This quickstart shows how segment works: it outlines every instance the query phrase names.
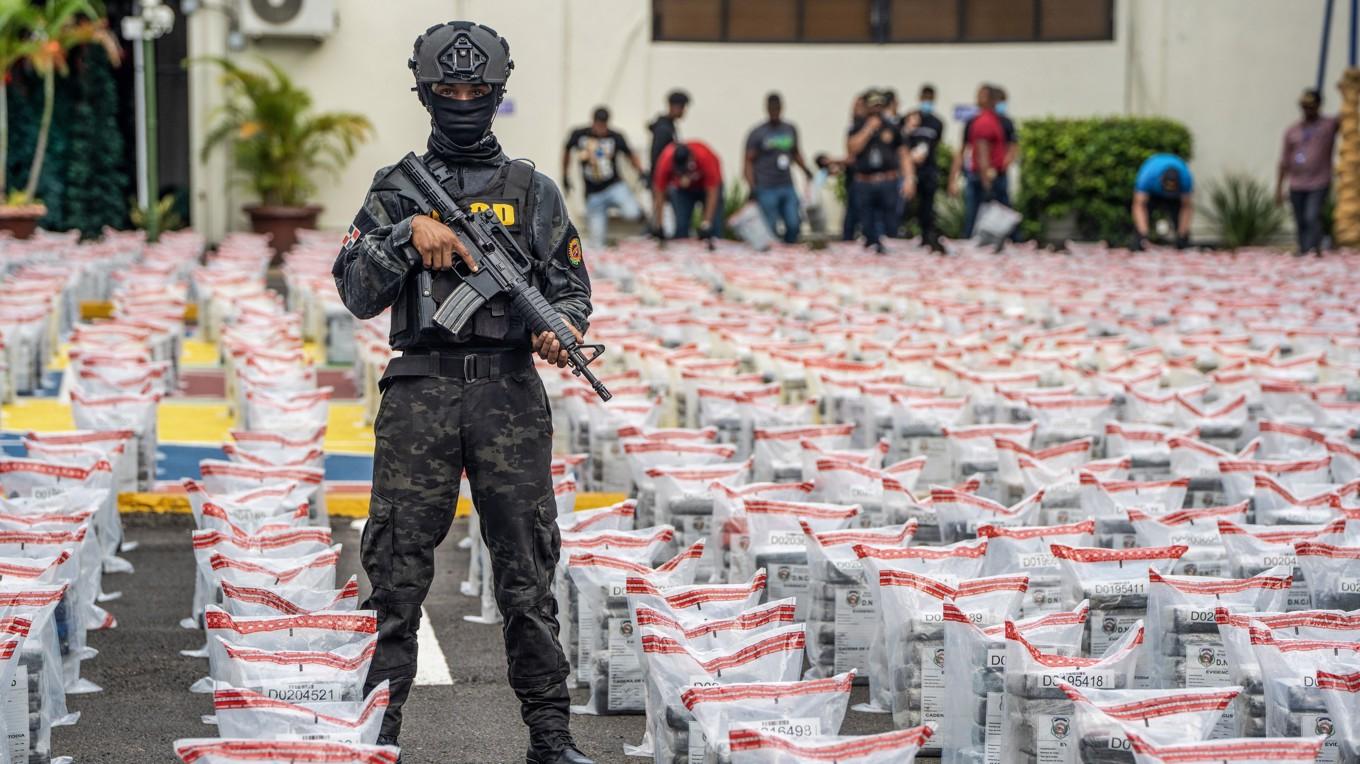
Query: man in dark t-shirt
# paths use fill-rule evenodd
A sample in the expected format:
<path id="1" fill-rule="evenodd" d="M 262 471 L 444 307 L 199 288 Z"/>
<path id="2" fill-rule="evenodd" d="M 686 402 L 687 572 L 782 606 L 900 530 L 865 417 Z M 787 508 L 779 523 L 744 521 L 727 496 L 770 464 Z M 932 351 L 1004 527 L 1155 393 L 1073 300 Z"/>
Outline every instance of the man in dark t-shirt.
<path id="1" fill-rule="evenodd" d="M 940 179 L 937 164 L 937 150 L 944 131 L 943 121 L 935 114 L 935 88 L 929 84 L 921 88 L 918 106 L 904 121 L 904 139 L 917 174 L 917 191 L 914 213 L 921 230 L 922 243 L 936 253 L 944 253 L 935 225 L 934 202 Z"/>
<path id="2" fill-rule="evenodd" d="M 667 111 L 648 125 L 651 136 L 651 142 L 649 166 L 654 173 L 659 157 L 666 147 L 679 140 L 678 127 L 677 122 L 683 118 L 690 99 L 688 94 L 681 90 L 672 90 L 667 97 Z"/>
<path id="3" fill-rule="evenodd" d="M 745 152 L 745 178 L 756 202 L 772 233 L 780 235 L 785 243 L 797 242 L 801 225 L 800 206 L 791 171 L 792 165 L 797 165 L 807 178 L 811 178 L 811 173 L 802 156 L 796 127 L 782 119 L 782 99 L 778 93 L 770 93 L 766 99 L 767 121 L 758 125 L 748 134 Z"/>
<path id="4" fill-rule="evenodd" d="M 640 177 L 645 178 L 645 171 L 623 135 L 610 128 L 608 123 L 610 115 L 607 109 L 600 107 L 594 111 L 592 125 L 572 130 L 564 147 L 562 162 L 563 189 L 570 195 L 572 188 L 570 164 L 573 155 L 578 159 L 582 176 L 587 210 L 587 239 L 592 248 L 599 249 L 604 247 L 609 209 L 616 209 L 622 217 L 628 220 L 638 220 L 642 214 L 641 208 L 628 186 L 619 173 L 618 160 L 620 156 L 626 157 Z"/>
<path id="5" fill-rule="evenodd" d="M 885 254 L 882 238 L 898 220 L 898 198 L 911 198 L 915 191 L 915 169 L 908 153 L 899 128 L 890 124 L 884 112 L 888 101 L 881 92 L 870 92 L 865 99 L 867 116 L 855 120 L 848 131 L 847 151 L 857 189 L 858 215 L 865 239 L 865 246 Z"/>

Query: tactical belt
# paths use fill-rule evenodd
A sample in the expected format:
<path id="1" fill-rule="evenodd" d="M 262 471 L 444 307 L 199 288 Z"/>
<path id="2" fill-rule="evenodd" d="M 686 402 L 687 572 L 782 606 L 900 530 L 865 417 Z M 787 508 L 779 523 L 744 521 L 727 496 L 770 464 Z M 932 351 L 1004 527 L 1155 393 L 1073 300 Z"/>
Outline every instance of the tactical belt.
<path id="1" fill-rule="evenodd" d="M 481 353 L 446 351 L 435 352 L 407 353 L 390 361 L 379 385 L 383 387 L 396 377 L 436 377 L 468 382 L 494 379 L 531 368 L 533 364 L 532 356 L 526 351 L 509 351 Z"/>

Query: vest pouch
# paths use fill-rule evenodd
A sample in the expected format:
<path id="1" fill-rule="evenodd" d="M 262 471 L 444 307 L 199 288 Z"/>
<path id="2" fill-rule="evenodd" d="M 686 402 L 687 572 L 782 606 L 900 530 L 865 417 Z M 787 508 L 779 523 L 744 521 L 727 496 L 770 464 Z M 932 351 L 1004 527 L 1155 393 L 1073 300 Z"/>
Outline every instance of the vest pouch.
<path id="1" fill-rule="evenodd" d="M 508 296 L 501 294 L 491 299 L 476 312 L 471 322 L 473 326 L 473 333 L 477 338 L 497 341 L 504 340 L 510 336 L 512 310 Z"/>

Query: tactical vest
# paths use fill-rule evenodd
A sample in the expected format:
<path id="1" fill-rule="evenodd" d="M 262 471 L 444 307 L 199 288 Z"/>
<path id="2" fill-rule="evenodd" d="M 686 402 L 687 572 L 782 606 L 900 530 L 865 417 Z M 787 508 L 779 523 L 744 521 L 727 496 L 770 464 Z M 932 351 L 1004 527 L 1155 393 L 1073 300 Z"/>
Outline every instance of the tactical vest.
<path id="1" fill-rule="evenodd" d="M 456 336 L 431 320 L 433 313 L 461 282 L 461 277 L 452 271 L 439 271 L 432 274 L 430 294 L 426 295 L 420 285 L 421 269 L 416 269 L 407 277 L 393 306 L 390 339 L 391 347 L 396 350 L 445 349 L 464 347 L 487 347 L 506 348 L 529 347 L 528 330 L 522 319 L 514 313 L 509 298 L 504 295 L 495 296 L 478 310 Z M 508 161 L 501 165 L 485 188 L 477 194 L 468 194 L 460 187 L 454 171 L 438 159 L 427 154 L 424 158 L 427 166 L 445 189 L 471 212 L 493 209 L 522 250 L 534 256 L 527 236 L 535 212 L 532 191 L 534 168 L 528 162 Z M 540 272 L 536 269 L 528 277 L 541 290 L 544 285 Z"/>

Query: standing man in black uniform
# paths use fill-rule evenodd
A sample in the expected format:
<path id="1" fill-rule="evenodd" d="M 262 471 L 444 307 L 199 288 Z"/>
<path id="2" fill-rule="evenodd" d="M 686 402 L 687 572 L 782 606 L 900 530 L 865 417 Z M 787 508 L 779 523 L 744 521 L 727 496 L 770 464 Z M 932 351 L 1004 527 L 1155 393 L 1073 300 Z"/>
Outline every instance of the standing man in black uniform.
<path id="1" fill-rule="evenodd" d="M 568 665 L 559 642 L 552 574 L 561 549 L 550 472 L 552 428 L 545 390 L 533 366 L 533 353 L 562 367 L 567 358 L 550 332 L 532 336 L 503 294 L 488 301 L 456 336 L 429 320 L 428 301 L 441 302 L 460 283 L 453 265 L 473 266 L 467 250 L 450 229 L 412 201 L 404 174 L 391 167 L 379 171 L 332 268 L 342 301 L 358 318 L 370 318 L 391 307 L 391 346 L 403 354 L 392 360 L 379 386 L 385 391 L 375 426 L 376 445 L 370 514 L 362 538 L 361 560 L 373 588 L 365 607 L 378 611 L 379 639 L 366 687 L 389 680 L 392 698 L 383 720 L 380 743 L 395 744 L 416 670 L 417 631 L 422 605 L 433 579 L 435 549 L 447 534 L 454 515 L 461 473 L 466 469 L 489 553 L 508 660 L 508 675 L 530 734 L 527 764 L 593 764 L 576 747 L 569 731 Z M 578 236 L 556 185 L 526 162 L 508 160 L 490 129 L 513 67 L 507 42 L 487 26 L 457 21 L 432 27 L 416 40 L 411 65 L 419 98 L 431 115 L 432 131 L 423 161 L 451 196 L 472 211 L 493 208 L 524 251 L 537 262 L 530 279 L 579 334 L 587 329 L 591 290 Z"/>
<path id="2" fill-rule="evenodd" d="M 935 88 L 931 85 L 925 85 L 921 88 L 917 109 L 910 113 L 904 123 L 904 138 L 916 171 L 917 184 L 915 204 L 915 215 L 921 231 L 923 245 L 939 255 L 944 253 L 935 224 L 934 201 L 939 185 L 939 172 L 937 162 L 937 149 L 943 134 L 944 124 L 935 112 Z"/>

